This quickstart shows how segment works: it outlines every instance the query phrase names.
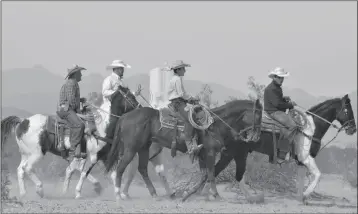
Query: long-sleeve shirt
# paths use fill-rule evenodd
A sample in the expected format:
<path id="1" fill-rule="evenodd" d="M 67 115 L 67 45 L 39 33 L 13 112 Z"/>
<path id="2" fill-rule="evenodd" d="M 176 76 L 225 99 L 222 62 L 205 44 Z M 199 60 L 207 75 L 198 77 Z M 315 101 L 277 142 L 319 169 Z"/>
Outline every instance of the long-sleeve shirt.
<path id="1" fill-rule="evenodd" d="M 286 109 L 292 109 L 293 107 L 292 103 L 286 102 L 283 98 L 283 94 L 281 86 L 276 83 L 273 81 L 265 88 L 264 93 L 264 110 L 269 113 L 272 113 L 276 111 L 286 111 Z"/>
<path id="2" fill-rule="evenodd" d="M 112 73 L 111 75 L 105 78 L 102 87 L 102 93 L 104 102 L 109 102 L 110 104 L 110 100 L 109 99 L 113 93 L 117 90 L 120 85 L 122 86 L 123 84 L 122 80 L 120 78 L 116 73 Z"/>
<path id="3" fill-rule="evenodd" d="M 123 86 L 123 82 L 119 76 L 116 73 L 112 72 L 112 74 L 105 78 L 102 87 L 102 91 L 103 101 L 106 105 L 110 106 L 111 103 L 110 98 L 117 90 L 119 86 Z M 135 93 L 133 92 L 132 92 L 133 94 Z"/>
<path id="4" fill-rule="evenodd" d="M 188 100 L 191 96 L 188 94 L 186 92 L 183 85 L 182 79 L 180 76 L 176 75 L 174 75 L 171 79 L 169 83 L 168 92 L 168 99 L 171 100 L 175 99 L 180 97 L 186 100 Z"/>
<path id="5" fill-rule="evenodd" d="M 70 109 L 78 113 L 80 109 L 80 91 L 79 86 L 77 81 L 73 79 L 68 79 L 65 83 L 61 88 L 60 93 L 59 105 L 64 105 L 68 104 Z"/>

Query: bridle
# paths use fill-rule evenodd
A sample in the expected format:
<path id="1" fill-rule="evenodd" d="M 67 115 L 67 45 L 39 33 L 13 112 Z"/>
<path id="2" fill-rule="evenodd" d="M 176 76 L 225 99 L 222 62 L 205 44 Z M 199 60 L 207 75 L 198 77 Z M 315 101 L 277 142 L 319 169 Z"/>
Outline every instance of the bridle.
<path id="1" fill-rule="evenodd" d="M 131 93 L 129 89 L 128 90 L 125 94 L 121 89 L 118 89 L 118 92 L 125 98 L 126 102 L 125 103 L 125 107 L 124 111 L 126 112 L 127 108 L 127 103 L 128 102 L 131 106 L 135 109 L 139 108 L 141 106 L 139 102 L 136 102 L 139 104 L 135 105 L 129 97 L 128 99 L 128 94 Z"/>
<path id="2" fill-rule="evenodd" d="M 341 127 L 339 127 L 331 122 L 309 111 L 305 111 L 308 113 L 316 117 L 329 124 L 334 128 L 337 129 L 336 135 L 318 151 L 317 154 L 334 140 L 335 140 L 339 133 L 343 130 L 348 131 L 346 130 L 353 126 L 354 119 L 352 119 L 348 120 L 341 125 Z M 338 115 L 339 115 L 343 112 L 341 111 L 346 111 L 343 113 L 347 116 L 348 116 L 346 110 L 347 103 L 345 103 L 341 108 L 339 112 L 336 115 L 334 120 L 332 121 L 337 120 L 338 122 Z M 312 140 L 317 142 L 320 143 L 321 143 L 321 139 L 319 139 L 312 137 Z"/>

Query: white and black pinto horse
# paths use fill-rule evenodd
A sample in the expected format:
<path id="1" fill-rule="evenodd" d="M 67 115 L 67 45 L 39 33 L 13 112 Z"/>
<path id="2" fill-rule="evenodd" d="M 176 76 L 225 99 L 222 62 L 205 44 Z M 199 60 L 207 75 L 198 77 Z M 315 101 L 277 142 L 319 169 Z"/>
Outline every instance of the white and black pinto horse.
<path id="1" fill-rule="evenodd" d="M 17 142 L 21 156 L 21 161 L 17 169 L 18 183 L 19 185 L 20 197 L 25 196 L 26 192 L 24 181 L 25 172 L 36 186 L 36 192 L 40 197 L 44 197 L 43 189 L 43 185 L 38 176 L 34 173 L 33 166 L 43 158 L 47 152 L 61 157 L 61 153 L 58 147 L 57 123 L 66 123 L 55 115 L 48 116 L 40 114 L 36 114 L 32 116 L 24 119 L 14 116 L 9 116 L 1 121 L 2 148 L 5 141 L 13 136 Z M 90 167 L 93 167 L 98 160 L 105 158 L 108 143 L 104 137 L 106 128 L 109 122 L 110 112 L 106 112 L 100 107 L 94 105 L 84 107 L 82 113 L 85 117 L 81 120 L 86 124 L 86 128 L 95 126 L 97 130 L 97 136 L 87 134 L 85 135 L 87 155 L 90 161 Z M 102 188 L 99 181 L 91 175 L 85 173 L 89 170 L 84 170 L 86 159 L 74 158 L 66 169 L 66 175 L 64 181 L 63 193 L 66 193 L 68 189 L 70 180 L 72 175 L 75 170 L 81 171 L 81 176 L 76 188 L 76 198 L 80 197 L 83 183 L 86 177 L 93 184 L 96 192 L 100 194 Z M 121 113 L 120 116 L 138 107 L 140 105 L 127 87 L 119 87 L 118 92 L 113 96 L 111 109 L 115 108 L 119 108 Z M 163 183 L 169 194 L 171 194 L 169 186 L 163 175 L 163 171 L 159 154 L 162 148 L 157 148 L 153 147 L 151 150 L 152 163 L 162 179 Z M 69 129 L 66 128 L 65 135 L 65 145 L 66 149 L 70 149 L 69 134 Z M 116 176 L 115 171 L 110 174 L 113 180 Z"/>

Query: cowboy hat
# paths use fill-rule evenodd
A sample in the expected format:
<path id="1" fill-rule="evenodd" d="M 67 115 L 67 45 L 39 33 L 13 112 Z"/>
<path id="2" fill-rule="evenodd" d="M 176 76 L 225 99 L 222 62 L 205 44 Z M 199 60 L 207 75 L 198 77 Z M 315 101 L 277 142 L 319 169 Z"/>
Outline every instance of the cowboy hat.
<path id="1" fill-rule="evenodd" d="M 123 60 L 115 60 L 111 63 L 113 64 L 108 65 L 107 68 L 107 69 L 111 69 L 120 67 L 127 68 L 131 68 L 131 67 L 130 65 L 123 62 Z"/>
<path id="2" fill-rule="evenodd" d="M 191 65 L 189 64 L 184 63 L 183 60 L 176 60 L 175 63 L 174 61 L 170 67 L 171 70 L 177 69 L 183 67 L 191 67 Z"/>
<path id="3" fill-rule="evenodd" d="M 67 75 L 66 75 L 65 79 L 69 77 L 75 73 L 79 71 L 86 70 L 87 70 L 86 68 L 76 65 L 75 65 L 71 68 L 67 69 L 68 71 Z"/>
<path id="4" fill-rule="evenodd" d="M 269 78 L 273 78 L 274 76 L 285 77 L 289 76 L 290 74 L 290 73 L 286 71 L 282 68 L 280 67 L 276 67 L 276 68 L 270 71 L 268 75 Z"/>

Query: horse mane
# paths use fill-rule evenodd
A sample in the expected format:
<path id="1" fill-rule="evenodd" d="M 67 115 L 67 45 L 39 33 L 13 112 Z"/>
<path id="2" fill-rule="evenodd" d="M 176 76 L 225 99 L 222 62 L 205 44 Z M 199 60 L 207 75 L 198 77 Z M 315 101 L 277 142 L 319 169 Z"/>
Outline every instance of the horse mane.
<path id="1" fill-rule="evenodd" d="M 326 109 L 327 108 L 331 105 L 341 100 L 340 98 L 332 98 L 334 99 L 329 99 L 318 104 L 317 104 L 309 109 L 308 111 L 315 113 L 316 112 L 322 109 Z"/>
<path id="2" fill-rule="evenodd" d="M 254 101 L 247 99 L 244 99 L 240 100 L 235 100 L 228 102 L 225 104 L 215 108 L 211 109 L 215 114 L 224 116 L 222 117 L 228 116 L 234 113 L 240 113 L 245 110 L 252 109 L 255 102 L 256 101 Z M 222 115 L 225 111 L 226 115 Z M 261 107 L 262 109 L 262 105 L 258 107 Z"/>
<path id="3" fill-rule="evenodd" d="M 125 86 L 119 85 L 118 89 L 116 90 L 120 90 L 119 89 L 123 91 L 123 92 L 127 92 L 129 89 L 129 88 Z"/>

